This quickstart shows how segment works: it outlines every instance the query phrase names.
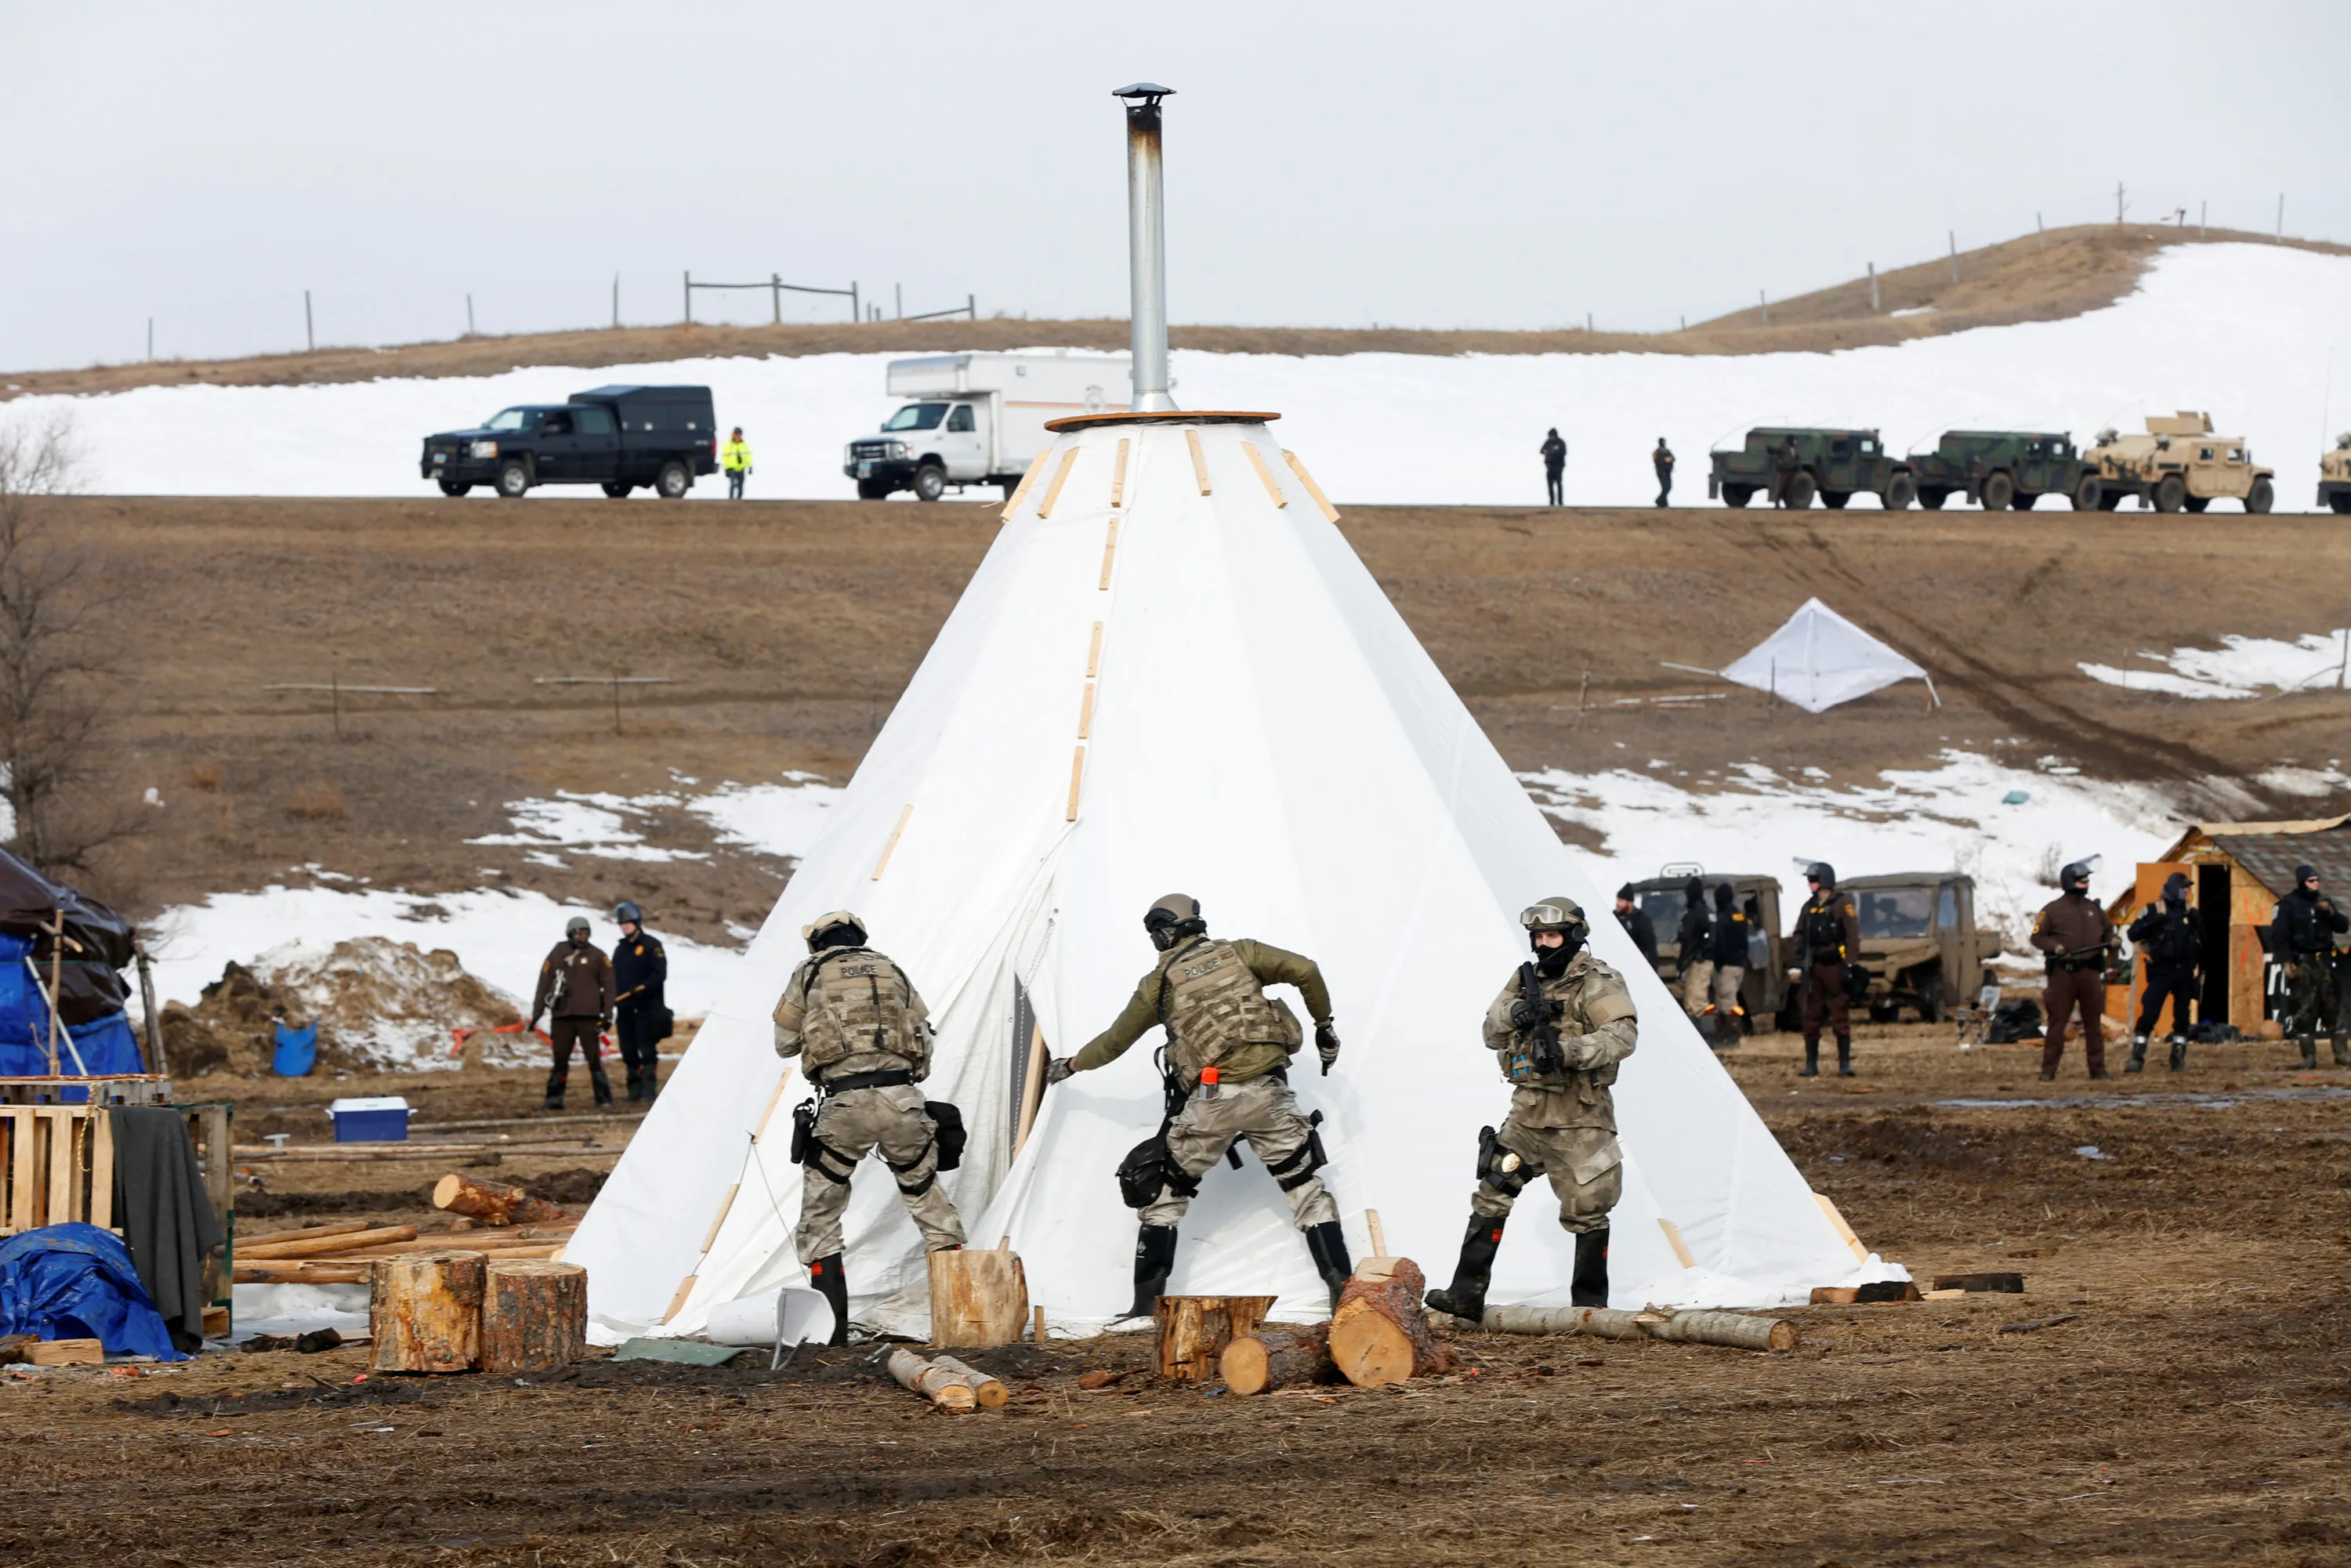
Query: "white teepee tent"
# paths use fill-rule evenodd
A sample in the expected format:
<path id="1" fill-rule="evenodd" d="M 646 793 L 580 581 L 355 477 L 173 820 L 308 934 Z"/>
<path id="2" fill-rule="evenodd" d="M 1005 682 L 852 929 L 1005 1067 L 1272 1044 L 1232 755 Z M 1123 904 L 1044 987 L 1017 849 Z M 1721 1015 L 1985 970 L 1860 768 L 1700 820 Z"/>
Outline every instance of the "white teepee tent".
<path id="1" fill-rule="evenodd" d="M 1728 680 L 1771 693 L 1814 715 L 1907 678 L 1926 680 L 1931 696 L 1934 688 L 1928 672 L 1814 598 L 1809 600 L 1765 641 L 1719 673 Z"/>
<path id="2" fill-rule="evenodd" d="M 1112 1173 L 1162 1113 L 1148 1046 L 1033 1099 L 1042 1051 L 1067 1055 L 1108 1023 L 1155 960 L 1140 916 L 1171 890 L 1199 897 L 1214 933 L 1258 937 L 1317 958 L 1330 984 L 1344 1054 L 1328 1078 L 1304 1054 L 1292 1080 L 1305 1107 L 1322 1110 L 1330 1183 L 1356 1256 L 1370 1249 L 1366 1210 L 1383 1215 L 1387 1243 L 1445 1279 L 1465 1226 L 1479 1125 L 1501 1120 L 1509 1095 L 1478 1035 L 1484 1008 L 1527 953 L 1518 910 L 1562 891 L 1594 911 L 1593 946 L 1631 977 L 1643 1030 L 1616 1091 L 1628 1174 L 1611 1259 L 1616 1302 L 1771 1302 L 1886 1267 L 1856 1256 L 1620 927 L 1580 891 L 1555 835 L 1338 530 L 1327 501 L 1257 413 L 1176 413 L 1167 391 L 1157 203 L 1159 88 L 1138 83 L 1128 99 L 1135 273 L 1134 412 L 1067 420 L 1006 509 L 1006 525 L 716 1008 L 565 1252 L 588 1269 L 594 1333 L 695 1333 L 714 1306 L 806 1280 L 790 1244 L 801 1180 L 787 1152 L 802 1077 L 772 1054 L 768 1014 L 803 950 L 797 930 L 818 912 L 848 906 L 923 990 L 938 1031 L 928 1094 L 960 1105 L 972 1137 L 962 1169 L 942 1179 L 978 1247 L 1008 1239 L 1057 1333 L 1100 1325 L 1128 1301 L 1135 1226 Z M 1272 1180 L 1214 1167 L 1185 1223 L 1171 1290 L 1198 1293 L 1278 1293 L 1277 1316 L 1318 1316 L 1328 1301 Z M 919 1242 L 885 1167 L 869 1161 L 855 1176 L 844 1260 L 855 1318 L 916 1333 L 927 1322 Z M 1563 1302 L 1573 1251 L 1541 1185 L 1529 1189 L 1500 1254 L 1492 1301 Z"/>

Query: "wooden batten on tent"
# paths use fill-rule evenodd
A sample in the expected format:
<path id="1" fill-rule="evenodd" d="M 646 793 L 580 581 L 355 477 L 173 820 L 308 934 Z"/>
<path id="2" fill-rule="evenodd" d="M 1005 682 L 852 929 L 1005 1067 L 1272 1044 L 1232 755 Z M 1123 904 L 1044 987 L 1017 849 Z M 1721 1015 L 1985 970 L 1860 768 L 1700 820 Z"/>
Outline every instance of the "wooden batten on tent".
<path id="1" fill-rule="evenodd" d="M 2264 939 L 2279 898 L 2293 889 L 2293 868 L 2306 862 L 2320 870 L 2325 886 L 2339 893 L 2351 888 L 2351 815 L 2323 819 L 2193 825 L 2159 858 L 2138 865 L 2131 889 L 2107 902 L 2108 914 L 2118 927 L 2126 926 L 2141 909 L 2159 899 L 2164 882 L 2176 871 L 2189 877 L 2189 901 L 2205 918 L 2205 959 L 2199 1019 L 2228 1022 L 2250 1036 L 2271 1013 L 2269 966 Z M 2134 1028 L 2144 977 L 2135 972 L 2129 984 L 2108 987 L 2107 1015 Z M 2155 1025 L 2160 1033 L 2173 1027 L 2168 1005 Z"/>

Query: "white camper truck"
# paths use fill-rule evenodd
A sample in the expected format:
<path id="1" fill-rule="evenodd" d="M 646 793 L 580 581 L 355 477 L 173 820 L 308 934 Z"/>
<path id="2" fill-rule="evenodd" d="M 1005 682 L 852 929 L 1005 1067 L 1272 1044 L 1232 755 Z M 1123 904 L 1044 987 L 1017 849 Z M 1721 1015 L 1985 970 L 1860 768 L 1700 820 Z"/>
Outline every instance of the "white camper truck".
<path id="1" fill-rule="evenodd" d="M 894 361 L 887 368 L 888 393 L 909 400 L 875 434 L 847 444 L 844 468 L 863 499 L 878 499 L 908 488 L 922 501 L 937 501 L 949 486 L 997 484 L 1008 497 L 1034 455 L 1053 442 L 1045 422 L 1082 413 L 1126 412 L 1130 403 L 1129 357 L 1122 355 L 963 353 Z"/>

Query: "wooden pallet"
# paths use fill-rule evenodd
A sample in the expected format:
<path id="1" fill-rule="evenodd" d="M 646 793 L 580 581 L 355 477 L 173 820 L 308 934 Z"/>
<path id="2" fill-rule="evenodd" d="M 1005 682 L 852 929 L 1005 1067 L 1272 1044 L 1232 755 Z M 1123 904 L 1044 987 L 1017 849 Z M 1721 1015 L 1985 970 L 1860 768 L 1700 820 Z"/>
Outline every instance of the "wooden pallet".
<path id="1" fill-rule="evenodd" d="M 0 1236 L 76 1221 L 110 1228 L 113 1221 L 114 1148 L 110 1113 L 103 1105 L 0 1105 Z"/>
<path id="2" fill-rule="evenodd" d="M 0 1104 L 20 1105 L 41 1104 L 86 1103 L 93 1100 L 102 1104 L 169 1104 L 173 1095 L 168 1076 L 138 1074 L 95 1077 L 57 1077 L 0 1078 Z"/>

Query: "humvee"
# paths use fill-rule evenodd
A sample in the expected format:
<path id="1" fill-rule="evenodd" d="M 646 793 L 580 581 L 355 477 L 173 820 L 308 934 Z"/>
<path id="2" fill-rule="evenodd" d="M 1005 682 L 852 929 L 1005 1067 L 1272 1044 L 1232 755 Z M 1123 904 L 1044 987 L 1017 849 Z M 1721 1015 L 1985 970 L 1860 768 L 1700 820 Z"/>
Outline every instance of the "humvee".
<path id="1" fill-rule="evenodd" d="M 2242 437 L 2214 435 L 2209 414 L 2183 410 L 2173 416 L 2147 416 L 2146 434 L 2121 435 L 2110 429 L 2100 433 L 2097 444 L 2085 453 L 2074 498 L 2077 509 L 2114 510 L 2124 497 L 2134 496 L 2160 513 L 2202 512 L 2214 497 L 2239 497 L 2249 514 L 2269 513 L 2273 500 L 2273 471 L 2254 466 Z"/>
<path id="2" fill-rule="evenodd" d="M 1748 432 L 1742 447 L 1712 451 L 1708 494 L 1732 507 L 1742 507 L 1759 493 L 1769 498 L 1775 474 L 1774 450 L 1785 440 L 1794 440 L 1800 465 L 1791 483 L 1785 504 L 1795 508 L 1810 507 L 1816 494 L 1828 508 L 1844 508 L 1855 493 L 1876 493 L 1886 509 L 1906 509 L 1918 494 L 1907 464 L 1886 454 L 1877 431 L 1760 426 Z"/>
<path id="3" fill-rule="evenodd" d="M 1997 936 L 1979 929 L 1974 919 L 1972 878 L 1958 873 L 1917 873 L 1852 878 L 1838 886 L 1855 900 L 1863 944 L 1855 961 L 1870 974 L 1866 1002 L 1873 1021 L 1891 1021 L 1907 1004 L 1925 1022 L 1940 1022 L 1949 1008 L 1996 978 L 1988 965 L 2002 946 Z M 1792 963 L 1798 961 L 1792 939 L 1789 945 Z"/>
<path id="4" fill-rule="evenodd" d="M 2335 450 L 2321 455 L 2321 475 L 2317 494 L 2318 504 L 2338 514 L 2351 514 L 2351 432 L 2337 435 Z"/>
<path id="5" fill-rule="evenodd" d="M 1708 874 L 1698 873 L 1711 915 L 1714 886 L 1728 882 L 1737 901 L 1750 915 L 1750 957 L 1740 994 L 1749 1031 L 1771 1029 L 1782 1009 L 1789 993 L 1788 967 L 1792 961 L 1792 946 L 1779 935 L 1779 883 L 1767 875 Z M 1683 911 L 1688 873 L 1633 883 L 1634 902 L 1650 919 L 1658 935 L 1659 974 L 1670 983 L 1679 971 L 1679 946 L 1676 938 Z"/>
<path id="6" fill-rule="evenodd" d="M 1949 431 L 1942 434 L 1935 449 L 1908 455 L 1920 507 L 1938 510 L 1956 493 L 1989 510 L 2031 509 L 2043 495 L 2074 498 L 2083 467 L 2069 434 L 2013 432 Z"/>

